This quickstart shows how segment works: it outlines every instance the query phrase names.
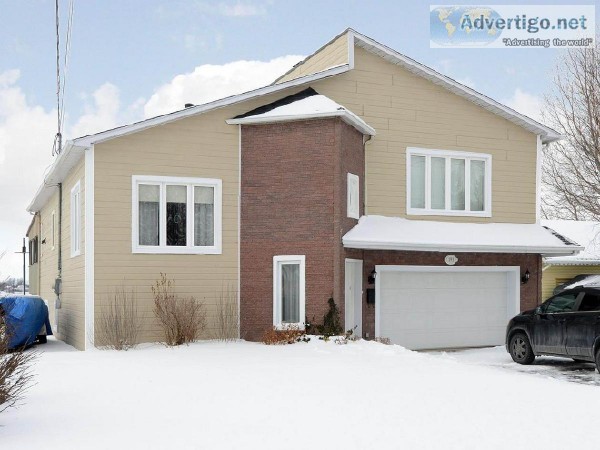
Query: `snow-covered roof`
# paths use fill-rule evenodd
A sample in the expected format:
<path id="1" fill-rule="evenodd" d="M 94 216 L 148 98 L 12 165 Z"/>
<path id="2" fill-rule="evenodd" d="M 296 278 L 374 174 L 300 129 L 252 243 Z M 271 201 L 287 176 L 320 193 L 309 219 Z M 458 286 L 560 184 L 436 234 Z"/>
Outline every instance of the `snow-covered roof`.
<path id="1" fill-rule="evenodd" d="M 590 221 L 560 220 L 543 220 L 542 224 L 552 229 L 583 246 L 584 248 L 579 254 L 570 256 L 550 257 L 545 259 L 546 264 L 559 265 L 600 265 L 600 222 Z"/>
<path id="2" fill-rule="evenodd" d="M 455 252 L 531 253 L 536 253 L 550 256 L 569 255 L 576 253 L 583 248 L 576 244 L 563 239 L 541 225 L 535 224 L 440 222 L 371 215 L 361 217 L 357 225 L 344 235 L 343 240 L 344 247 L 362 249 Z"/>
<path id="3" fill-rule="evenodd" d="M 286 97 L 271 104 L 263 106 L 247 113 L 226 121 L 229 124 L 255 124 L 323 118 L 338 117 L 364 134 L 372 136 L 376 134 L 375 130 L 354 113 L 327 97 L 319 94 L 311 88 L 309 88 L 297 94 Z"/>

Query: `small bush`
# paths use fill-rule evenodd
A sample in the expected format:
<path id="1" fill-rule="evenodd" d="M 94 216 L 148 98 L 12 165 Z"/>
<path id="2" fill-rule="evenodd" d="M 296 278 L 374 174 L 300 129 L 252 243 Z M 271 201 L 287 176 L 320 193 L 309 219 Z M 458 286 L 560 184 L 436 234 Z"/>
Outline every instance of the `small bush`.
<path id="1" fill-rule="evenodd" d="M 97 342 L 100 347 L 104 347 L 116 350 L 127 350 L 136 346 L 139 341 L 139 336 L 141 329 L 141 321 L 138 311 L 136 295 L 133 290 L 127 291 L 125 286 L 120 286 L 107 295 L 108 301 L 106 305 L 100 309 L 100 315 L 96 332 L 97 334 Z"/>
<path id="2" fill-rule="evenodd" d="M 310 334 L 314 333 L 315 334 L 321 335 L 327 340 L 333 336 L 338 336 L 343 334 L 343 328 L 341 324 L 339 309 L 332 298 L 329 298 L 328 303 L 329 309 L 323 318 L 323 324 L 315 324 L 314 316 L 312 322 L 307 321 L 307 332 Z"/>
<path id="3" fill-rule="evenodd" d="M 161 273 L 161 278 L 152 286 L 152 290 L 154 297 L 154 306 L 153 311 L 163 329 L 165 336 L 165 343 L 170 346 L 174 346 L 191 343 L 197 340 L 205 328 L 206 320 L 206 313 L 203 303 L 191 297 L 187 298 L 180 298 L 174 292 L 174 281 L 167 278 L 166 274 Z"/>
<path id="4" fill-rule="evenodd" d="M 306 332 L 298 327 L 297 325 L 291 325 L 285 329 L 279 330 L 274 328 L 264 333 L 261 342 L 267 345 L 280 345 L 293 344 L 297 342 L 309 342 L 310 338 L 306 336 Z"/>
<path id="5" fill-rule="evenodd" d="M 22 349 L 14 351 L 9 351 L 9 331 L 7 327 L 0 306 L 0 412 L 17 405 L 22 398 L 26 390 L 30 387 L 33 380 L 33 374 L 31 373 L 32 365 L 38 354 L 30 350 L 26 352 Z"/>
<path id="6" fill-rule="evenodd" d="M 239 319 L 239 315 L 237 297 L 237 291 L 229 286 L 227 288 L 223 288 L 218 301 L 215 321 L 214 334 L 215 338 L 222 341 L 233 341 L 238 339 Z"/>

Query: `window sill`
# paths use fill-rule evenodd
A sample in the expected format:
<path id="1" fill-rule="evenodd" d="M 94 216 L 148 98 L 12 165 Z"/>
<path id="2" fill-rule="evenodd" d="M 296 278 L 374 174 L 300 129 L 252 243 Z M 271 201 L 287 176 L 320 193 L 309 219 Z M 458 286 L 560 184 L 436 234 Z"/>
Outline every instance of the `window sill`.
<path id="1" fill-rule="evenodd" d="M 491 218 L 492 216 L 491 211 L 479 211 L 475 212 L 463 211 L 433 210 L 419 209 L 409 208 L 407 211 L 407 215 L 422 216 L 438 216 L 461 217 L 482 217 Z"/>
<path id="2" fill-rule="evenodd" d="M 206 254 L 213 255 L 222 254 L 222 249 L 216 246 L 212 247 L 195 248 L 191 247 L 132 247 L 132 253 L 137 254 Z"/>
<path id="3" fill-rule="evenodd" d="M 274 326 L 275 330 L 279 331 L 294 330 L 304 330 L 305 328 L 305 324 L 303 323 L 281 323 L 277 324 L 274 324 Z"/>

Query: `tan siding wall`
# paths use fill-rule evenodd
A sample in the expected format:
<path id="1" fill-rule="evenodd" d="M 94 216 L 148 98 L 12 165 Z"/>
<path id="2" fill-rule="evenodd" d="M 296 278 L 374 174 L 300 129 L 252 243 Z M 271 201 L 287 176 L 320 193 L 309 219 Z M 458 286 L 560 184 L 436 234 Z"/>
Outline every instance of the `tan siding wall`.
<path id="1" fill-rule="evenodd" d="M 55 304 L 56 296 L 53 290 L 54 282 L 58 274 L 58 224 L 59 220 L 58 207 L 58 188 L 49 201 L 41 211 L 41 235 L 40 242 L 45 239 L 46 243 L 40 245 L 40 294 L 48 303 L 53 330 L 58 338 L 79 349 L 83 349 L 85 344 L 84 333 L 84 262 L 85 246 L 84 242 L 85 208 L 84 159 L 82 159 L 65 180 L 63 184 L 62 245 L 62 286 L 61 309 L 55 311 Z M 70 213 L 71 209 L 70 202 L 71 189 L 80 180 L 81 194 L 81 255 L 71 258 Z M 56 214 L 55 239 L 56 245 L 52 248 L 52 211 Z"/>
<path id="2" fill-rule="evenodd" d="M 319 72 L 335 66 L 348 63 L 348 52 L 347 35 L 343 34 L 308 58 L 305 61 L 294 68 L 287 74 L 277 81 L 277 84 L 297 78 Z"/>
<path id="3" fill-rule="evenodd" d="M 474 222 L 498 222 L 535 223 L 536 216 L 536 136 L 431 82 L 419 77 L 360 48 L 355 48 L 355 69 L 341 75 L 316 82 L 312 86 L 320 93 L 326 95 L 353 111 L 376 129 L 377 135 L 366 145 L 367 197 L 367 213 L 394 216 L 406 216 L 406 147 L 419 147 L 479 152 L 492 154 L 492 218 L 480 218 L 436 216 L 409 216 L 416 219 Z"/>
<path id="4" fill-rule="evenodd" d="M 238 281 L 238 202 L 239 180 L 239 143 L 238 126 L 224 123 L 227 119 L 302 89 L 298 88 L 278 94 L 216 110 L 202 115 L 181 120 L 95 145 L 95 298 L 96 324 L 110 296 L 110 292 L 122 284 L 136 292 L 139 312 L 144 318 L 142 337 L 143 341 L 156 341 L 164 338 L 152 312 L 153 299 L 151 288 L 162 272 L 175 280 L 177 293 L 183 296 L 192 296 L 204 302 L 208 311 L 206 337 L 211 337 L 214 330 L 215 314 L 221 293 L 228 285 L 237 291 Z M 221 255 L 133 254 L 131 246 L 132 175 L 145 175 L 220 178 L 223 183 L 223 234 Z"/>
<path id="5" fill-rule="evenodd" d="M 554 288 L 560 283 L 558 280 L 572 278 L 578 275 L 587 274 L 600 274 L 600 266 L 566 266 L 557 265 L 553 266 L 550 266 L 543 271 L 542 282 L 542 300 L 545 300 L 551 296 Z"/>

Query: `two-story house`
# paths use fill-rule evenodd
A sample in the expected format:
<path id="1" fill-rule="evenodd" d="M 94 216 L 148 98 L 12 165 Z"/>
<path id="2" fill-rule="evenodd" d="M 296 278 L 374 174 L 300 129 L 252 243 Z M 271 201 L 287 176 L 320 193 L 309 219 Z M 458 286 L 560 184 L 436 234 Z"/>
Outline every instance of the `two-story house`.
<path id="1" fill-rule="evenodd" d="M 345 327 L 366 338 L 385 337 L 409 348 L 438 348 L 502 344 L 507 319 L 520 310 L 534 307 L 540 301 L 542 256 L 575 254 L 580 247 L 539 224 L 540 153 L 543 145 L 560 138 L 555 131 L 349 28 L 267 87 L 67 142 L 27 210 L 36 214 L 29 238 L 40 246 L 31 273 L 40 295 L 51 303 L 59 337 L 81 349 L 94 343 L 94 325 L 111 289 L 124 283 L 135 289 L 145 321 L 143 340 L 158 340 L 161 333 L 153 318 L 151 286 L 162 271 L 176 280 L 179 292 L 205 301 L 209 326 L 224 285 L 233 286 L 239 298 L 240 337 L 257 341 L 266 330 L 322 319 L 332 297 L 342 312 Z"/>

